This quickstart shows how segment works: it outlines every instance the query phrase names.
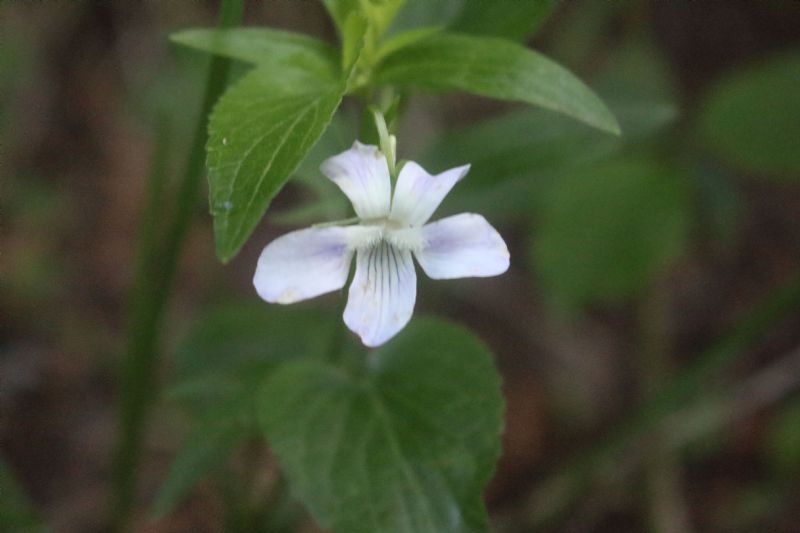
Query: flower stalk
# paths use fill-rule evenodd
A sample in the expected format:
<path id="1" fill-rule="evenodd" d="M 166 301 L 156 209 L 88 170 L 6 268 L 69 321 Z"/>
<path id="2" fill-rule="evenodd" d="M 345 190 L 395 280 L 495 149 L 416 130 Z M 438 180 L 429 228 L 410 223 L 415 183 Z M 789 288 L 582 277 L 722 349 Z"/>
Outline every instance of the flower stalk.
<path id="1" fill-rule="evenodd" d="M 397 178 L 396 157 L 396 137 L 390 134 L 387 125 L 384 115 L 377 107 L 371 106 L 370 108 L 378 135 L 380 149 L 386 158 L 390 176 L 393 182 Z"/>

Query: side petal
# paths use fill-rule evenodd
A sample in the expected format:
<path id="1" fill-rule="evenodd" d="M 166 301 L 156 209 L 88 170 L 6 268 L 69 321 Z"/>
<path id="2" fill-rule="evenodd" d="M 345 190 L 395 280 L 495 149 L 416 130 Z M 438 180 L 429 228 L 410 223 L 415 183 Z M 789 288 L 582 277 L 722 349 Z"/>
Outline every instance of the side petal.
<path id="1" fill-rule="evenodd" d="M 337 184 L 351 202 L 357 215 L 362 219 L 368 219 L 386 217 L 389 212 L 391 192 L 390 176 L 386 159 L 376 146 L 360 144 L 357 140 L 350 149 L 326 160 L 319 166 L 322 173 Z"/>
<path id="2" fill-rule="evenodd" d="M 373 347 L 383 344 L 401 330 L 409 321 L 412 315 L 416 297 L 416 275 L 411 253 L 406 250 L 400 250 L 382 240 L 378 245 L 358 251 L 355 275 L 349 290 L 349 297 L 344 313 L 344 321 L 349 328 L 358 335 L 366 346 Z"/>
<path id="3" fill-rule="evenodd" d="M 339 227 L 311 228 L 291 232 L 274 240 L 264 248 L 259 258 L 253 281 L 255 287 L 260 297 L 270 303 L 288 304 L 307 299 L 342 288 L 347 280 L 353 252 L 348 245 L 348 228 Z"/>
<path id="4" fill-rule="evenodd" d="M 403 222 L 412 226 L 421 226 L 428 220 L 454 185 L 464 177 L 469 170 L 470 164 L 451 169 L 434 176 L 431 175 L 415 162 L 409 161 L 403 167 L 398 177 L 393 200 L 390 218 L 399 222 Z"/>
<path id="5" fill-rule="evenodd" d="M 439 220 L 422 228 L 422 246 L 415 255 L 422 268 L 431 279 L 449 279 L 465 277 L 487 277 L 501 274 L 509 268 L 509 252 L 505 243 L 496 230 L 481 215 L 464 213 Z"/>

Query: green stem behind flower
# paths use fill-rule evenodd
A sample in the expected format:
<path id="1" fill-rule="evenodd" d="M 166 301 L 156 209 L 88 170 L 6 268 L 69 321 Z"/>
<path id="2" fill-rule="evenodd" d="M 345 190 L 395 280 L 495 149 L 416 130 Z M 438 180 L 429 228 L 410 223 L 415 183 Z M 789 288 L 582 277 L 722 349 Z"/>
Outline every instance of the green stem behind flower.
<path id="1" fill-rule="evenodd" d="M 167 144 L 159 135 L 157 146 L 158 151 L 154 168 L 149 180 L 147 204 L 145 208 L 139 264 L 135 276 L 132 305 L 129 344 L 121 363 L 119 390 L 119 434 L 114 460 L 114 492 L 112 520 L 114 531 L 128 530 L 135 499 L 137 472 L 141 455 L 148 415 L 157 391 L 156 372 L 159 361 L 159 347 L 163 317 L 177 268 L 178 259 L 191 221 L 203 174 L 207 116 L 227 84 L 229 61 L 215 56 L 211 61 L 206 84 L 203 103 L 184 174 L 178 192 L 176 211 L 162 247 L 158 243 L 155 227 L 159 215 L 158 207 L 163 204 L 164 162 Z M 220 10 L 219 27 L 233 27 L 240 23 L 243 12 L 243 0 L 223 0 Z"/>
<path id="2" fill-rule="evenodd" d="M 393 135 L 389 134 L 385 118 L 381 110 L 372 105 L 370 108 L 378 135 L 380 148 L 386 158 L 391 178 L 396 177 L 396 140 Z"/>

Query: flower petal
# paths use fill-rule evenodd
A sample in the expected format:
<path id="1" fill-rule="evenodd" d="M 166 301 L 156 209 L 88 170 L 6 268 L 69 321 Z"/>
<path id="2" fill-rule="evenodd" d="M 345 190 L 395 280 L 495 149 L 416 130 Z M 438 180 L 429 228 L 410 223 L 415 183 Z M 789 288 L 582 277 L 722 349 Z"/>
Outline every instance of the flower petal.
<path id="1" fill-rule="evenodd" d="M 350 200 L 357 215 L 362 219 L 382 218 L 388 215 L 390 206 L 391 188 L 388 165 L 385 157 L 375 145 L 365 145 L 356 141 L 351 149 L 325 160 L 321 165 L 320 169 L 323 174 L 336 183 Z"/>
<path id="2" fill-rule="evenodd" d="M 253 282 L 260 297 L 270 303 L 288 304 L 314 297 L 343 287 L 347 279 L 353 252 L 348 245 L 348 227 L 330 227 L 328 228 L 310 228 L 291 232 L 276 239 L 264 248 L 259 258 Z"/>
<path id="3" fill-rule="evenodd" d="M 401 330 L 409 321 L 412 315 L 416 297 L 416 274 L 411 253 L 407 250 L 400 250 L 385 241 L 382 241 L 374 247 L 358 251 L 355 276 L 349 290 L 349 297 L 344 313 L 344 320 L 347 326 L 359 336 L 364 344 L 370 347 L 381 345 Z"/>
<path id="4" fill-rule="evenodd" d="M 501 274 L 507 270 L 509 265 L 509 254 L 506 244 L 496 230 L 480 214 L 464 213 L 442 219 L 422 227 L 423 241 L 422 248 L 415 253 L 418 262 L 429 277 L 433 279 L 449 279 L 465 277 L 487 277 Z"/>
<path id="5" fill-rule="evenodd" d="M 415 162 L 409 161 L 403 167 L 398 177 L 393 200 L 390 218 L 396 221 L 406 223 L 412 226 L 421 226 L 427 221 L 454 185 L 464 177 L 471 165 L 465 165 L 448 170 L 435 176 L 431 175 Z"/>

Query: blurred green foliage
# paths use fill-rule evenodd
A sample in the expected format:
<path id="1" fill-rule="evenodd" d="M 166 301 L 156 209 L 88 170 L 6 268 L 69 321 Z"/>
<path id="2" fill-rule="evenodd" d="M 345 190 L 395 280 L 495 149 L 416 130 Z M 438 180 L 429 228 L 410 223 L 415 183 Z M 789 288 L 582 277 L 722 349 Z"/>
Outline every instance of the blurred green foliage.
<path id="1" fill-rule="evenodd" d="M 767 458 L 774 472 L 782 479 L 790 482 L 797 479 L 798 474 L 800 474 L 800 401 L 796 398 L 779 411 L 769 426 L 766 445 Z"/>
<path id="2" fill-rule="evenodd" d="M 194 423 L 155 501 L 155 512 L 165 514 L 205 476 L 222 470 L 230 453 L 246 439 L 259 434 L 257 419 L 281 461 L 290 483 L 322 523 L 347 531 L 418 531 L 417 526 L 437 524 L 438 531 L 454 518 L 469 530 L 487 522 L 479 496 L 499 453 L 497 438 L 501 427 L 502 398 L 489 351 L 467 331 L 440 320 L 419 318 L 391 344 L 368 354 L 349 337 L 336 339 L 343 327 L 338 316 L 317 308 L 229 304 L 197 320 L 174 355 L 174 383 L 167 396 L 183 404 Z M 407 476 L 394 478 L 395 472 L 406 472 Z"/>
<path id="3" fill-rule="evenodd" d="M 578 168 L 558 181 L 547 191 L 541 221 L 533 235 L 532 259 L 543 286 L 560 309 L 575 310 L 586 304 L 601 302 L 646 291 L 649 285 L 681 251 L 686 240 L 689 221 L 689 199 L 685 175 L 645 153 L 623 156 L 617 159 Z"/>
<path id="4" fill-rule="evenodd" d="M 234 448 L 247 438 L 260 434 L 257 425 L 257 392 L 265 378 L 271 374 L 277 365 L 299 358 L 323 357 L 333 336 L 334 328 L 340 327 L 339 319 L 320 309 L 297 307 L 273 307 L 255 303 L 230 303 L 213 308 L 197 319 L 173 354 L 173 384 L 167 391 L 167 397 L 183 406 L 193 425 L 183 447 L 176 457 L 154 504 L 155 513 L 165 515 L 204 477 L 220 470 Z"/>
<path id="5" fill-rule="evenodd" d="M 800 51 L 785 52 L 737 71 L 721 81 L 711 91 L 698 119 L 702 138 L 714 152 L 727 163 L 761 176 L 793 180 L 800 178 L 800 149 L 798 145 L 800 132 Z"/>
<path id="6" fill-rule="evenodd" d="M 173 378 L 175 385 L 168 391 L 171 398 L 179 400 L 188 408 L 202 412 L 229 397 L 250 392 L 253 385 L 251 379 L 257 382 L 278 363 L 301 357 L 322 357 L 333 336 L 334 329 L 339 327 L 339 320 L 327 310 L 303 306 L 284 307 L 264 305 L 258 302 L 220 304 L 197 319 L 173 355 Z"/>
<path id="7" fill-rule="evenodd" d="M 35 513 L 29 500 L 17 483 L 5 462 L 0 459 L 0 526 L 5 531 L 12 531 L 22 533 L 43 533 L 50 531 L 42 523 Z"/>
<path id="8" fill-rule="evenodd" d="M 491 2 L 480 0 L 437 0 L 435 1 L 407 1 L 403 3 L 391 25 L 390 32 L 399 32 L 416 28 L 433 26 L 446 27 L 455 32 L 479 35 L 496 36 L 515 41 L 522 41 L 536 31 L 546 19 L 556 5 L 555 0 L 495 0 Z"/>

